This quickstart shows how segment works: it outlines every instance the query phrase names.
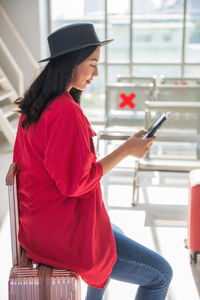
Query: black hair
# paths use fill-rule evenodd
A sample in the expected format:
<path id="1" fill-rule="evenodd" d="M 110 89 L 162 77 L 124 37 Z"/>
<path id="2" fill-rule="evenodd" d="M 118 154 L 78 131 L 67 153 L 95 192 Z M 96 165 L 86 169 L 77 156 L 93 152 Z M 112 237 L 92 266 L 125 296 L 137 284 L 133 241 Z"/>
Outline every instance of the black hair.
<path id="1" fill-rule="evenodd" d="M 66 54 L 65 54 L 53 59 L 51 59 L 39 75 L 33 82 L 29 88 L 25 93 L 24 97 L 20 97 L 14 102 L 19 108 L 18 112 L 26 116 L 22 122 L 22 126 L 24 129 L 29 127 L 32 123 L 37 123 L 42 113 L 48 104 L 53 101 L 56 97 L 65 92 L 71 82 L 73 69 L 91 55 L 95 50 L 98 46 L 89 46 L 89 47 Z M 80 100 L 82 91 L 75 88 L 70 89 L 70 93 L 74 100 L 80 105 Z"/>

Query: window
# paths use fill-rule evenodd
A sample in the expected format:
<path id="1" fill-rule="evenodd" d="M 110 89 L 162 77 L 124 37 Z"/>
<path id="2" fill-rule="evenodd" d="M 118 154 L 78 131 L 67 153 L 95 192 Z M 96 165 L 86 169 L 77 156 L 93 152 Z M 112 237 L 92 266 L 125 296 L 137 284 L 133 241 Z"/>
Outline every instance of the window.
<path id="1" fill-rule="evenodd" d="M 113 38 L 113 42 L 107 46 L 107 52 L 104 46 L 101 50 L 101 58 L 99 66 L 99 77 L 95 79 L 92 85 L 88 87 L 84 94 L 83 102 L 84 108 L 104 107 L 104 92 L 105 82 L 115 82 L 117 75 L 152 76 L 154 74 L 158 75 L 163 74 L 166 76 L 182 76 L 182 75 L 195 77 L 200 76 L 200 0 L 175 0 L 170 1 L 148 0 L 107 0 L 105 10 L 105 0 L 75 0 L 71 1 L 61 0 L 51 0 L 52 22 L 52 31 L 66 24 L 77 22 L 92 22 L 101 40 Z M 184 4 L 186 2 L 186 14 L 184 19 Z M 185 28 L 185 37 L 183 36 Z"/>
<path id="2" fill-rule="evenodd" d="M 153 75 L 160 76 L 161 74 L 165 76 L 166 77 L 180 77 L 181 75 L 181 73 L 180 66 L 172 65 L 144 65 L 134 65 L 133 63 L 133 72 L 135 76 L 142 77 L 148 76 L 150 77 Z"/>
<path id="3" fill-rule="evenodd" d="M 130 31 L 129 26 L 130 22 L 129 5 L 130 0 L 122 0 L 124 1 L 118 0 L 107 0 L 108 13 L 107 17 L 108 23 L 108 28 L 107 30 L 108 34 L 108 38 L 112 38 L 115 40 L 109 45 L 108 50 L 108 61 L 110 62 L 119 61 L 124 62 L 128 62 L 129 60 L 129 53 L 130 43 L 129 39 Z"/>
<path id="4" fill-rule="evenodd" d="M 187 9 L 186 30 L 186 40 L 185 44 L 186 48 L 186 52 L 185 59 L 186 57 L 186 62 L 200 62 L 200 1 L 190 0 L 188 0 L 187 5 Z"/>
<path id="5" fill-rule="evenodd" d="M 168 33 L 164 33 L 162 37 L 163 41 L 166 41 L 167 42 L 172 40 L 172 34 Z"/>
<path id="6" fill-rule="evenodd" d="M 183 24 L 183 0 L 177 1 L 164 1 L 146 0 L 142 7 L 141 0 L 135 0 L 133 6 L 133 60 L 136 62 L 168 62 L 168 61 L 181 63 L 181 48 Z M 170 44 L 165 42 L 170 39 Z M 175 3 L 172 6 L 172 2 Z M 142 37 L 139 40 L 138 37 Z"/>

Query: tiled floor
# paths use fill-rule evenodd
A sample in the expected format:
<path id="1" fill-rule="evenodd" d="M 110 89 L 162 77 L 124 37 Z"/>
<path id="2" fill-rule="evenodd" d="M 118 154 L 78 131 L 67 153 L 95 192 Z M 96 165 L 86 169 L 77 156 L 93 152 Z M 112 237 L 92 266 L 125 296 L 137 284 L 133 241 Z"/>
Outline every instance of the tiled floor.
<path id="1" fill-rule="evenodd" d="M 145 172 L 140 173 L 140 187 L 139 202 L 135 208 L 131 207 L 132 183 L 132 170 L 126 171 L 126 176 L 117 168 L 102 179 L 102 186 L 105 200 L 109 206 L 109 213 L 111 222 L 119 226 L 124 232 L 128 236 L 163 255 L 169 261 L 173 268 L 174 274 L 167 300 L 200 300 L 189 261 L 189 255 L 188 250 L 184 248 L 184 240 L 187 235 L 187 224 L 188 174 L 169 173 Z M 7 190 L 4 183 L 5 179 L 5 175 L 12 158 L 12 153 L 11 149 L 6 142 L 1 141 L 0 146 L 0 183 L 1 189 L 0 196 L 1 200 L 0 219 L 0 246 L 0 300 L 7 300 L 7 284 L 9 272 L 11 265 L 11 255 L 9 229 L 9 224 L 7 198 Z M 110 283 L 107 293 L 107 300 L 133 299 L 137 286 L 112 280 Z M 86 284 L 82 282 L 82 298 L 83 300 L 86 292 Z M 129 159 L 126 165 L 133 162 Z"/>

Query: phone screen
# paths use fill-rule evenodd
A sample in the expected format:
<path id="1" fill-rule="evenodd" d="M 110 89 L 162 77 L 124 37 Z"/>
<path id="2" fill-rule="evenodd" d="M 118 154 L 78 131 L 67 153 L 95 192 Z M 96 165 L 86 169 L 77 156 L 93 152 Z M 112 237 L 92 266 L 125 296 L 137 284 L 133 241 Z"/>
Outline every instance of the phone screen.
<path id="1" fill-rule="evenodd" d="M 152 137 L 157 131 L 170 115 L 172 113 L 170 112 L 165 112 L 163 113 L 159 116 L 159 117 L 152 125 L 148 130 L 147 133 L 142 136 L 142 139 Z"/>

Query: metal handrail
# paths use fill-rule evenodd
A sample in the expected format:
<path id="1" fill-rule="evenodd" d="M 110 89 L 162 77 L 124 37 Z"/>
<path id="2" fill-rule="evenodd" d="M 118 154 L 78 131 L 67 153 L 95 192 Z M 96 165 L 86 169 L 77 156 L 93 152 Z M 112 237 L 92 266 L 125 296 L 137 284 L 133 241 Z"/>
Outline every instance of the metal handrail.
<path id="1" fill-rule="evenodd" d="M 6 21 L 10 28 L 13 33 L 20 44 L 24 50 L 26 54 L 29 59 L 29 60 L 34 68 L 35 71 L 38 72 L 39 65 L 34 57 L 28 48 L 20 35 L 13 24 L 10 19 L 1 5 L 0 6 L 0 12 Z"/>
<path id="2" fill-rule="evenodd" d="M 0 45 L 4 52 L 8 58 L 11 64 L 16 72 L 18 76 L 18 90 L 19 96 L 22 96 L 24 92 L 24 78 L 23 73 L 19 67 L 15 60 L 9 51 L 2 39 L 0 37 Z"/>

